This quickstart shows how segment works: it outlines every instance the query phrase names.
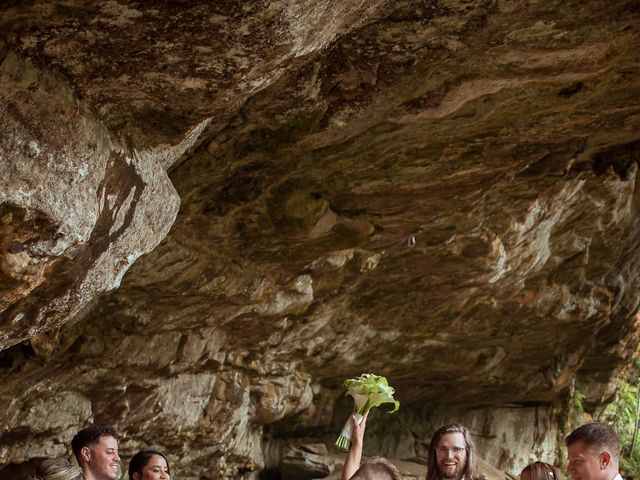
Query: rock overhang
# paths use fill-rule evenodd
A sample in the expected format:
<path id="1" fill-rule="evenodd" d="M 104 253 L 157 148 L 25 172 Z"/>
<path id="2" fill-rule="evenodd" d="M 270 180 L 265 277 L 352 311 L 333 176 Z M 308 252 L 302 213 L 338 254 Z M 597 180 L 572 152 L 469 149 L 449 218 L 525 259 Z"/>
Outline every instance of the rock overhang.
<path id="1" fill-rule="evenodd" d="M 311 2 L 213 6 L 199 2 L 145 9 L 135 2 L 95 2 L 76 9 L 71 1 L 8 5 L 2 12 L 4 61 L 31 62 L 33 75 L 52 75 L 63 100 L 41 100 L 40 114 L 53 125 L 64 115 L 51 106 L 62 102 L 79 109 L 114 150 L 146 162 L 167 190 L 154 193 L 140 227 L 157 224 L 156 249 L 133 264 L 124 278 L 87 291 L 83 301 L 120 284 L 119 288 L 83 310 L 80 305 L 34 331 L 6 328 L 10 344 L 29 338 L 40 359 L 20 360 L 17 351 L 5 352 L 22 371 L 6 368 L 6 392 L 23 391 L 25 401 L 49 390 L 53 399 L 67 383 L 91 401 L 93 418 L 119 425 L 136 446 L 151 434 L 161 445 L 199 443 L 204 431 L 214 429 L 226 445 L 184 454 L 199 468 L 211 462 L 224 471 L 220 458 L 266 459 L 252 417 L 259 425 L 326 428 L 340 380 L 365 370 L 388 375 L 405 406 L 452 404 L 462 408 L 504 405 L 554 405 L 563 402 L 579 379 L 594 406 L 611 394 L 610 382 L 635 353 L 637 342 L 637 157 L 638 153 L 637 14 L 626 2 L 580 5 L 450 1 L 446 2 L 336 3 L 330 8 Z M 176 421 L 153 410 L 158 401 L 184 414 L 188 425 L 173 438 L 156 424 Z M 42 309 L 41 298 L 27 293 L 8 308 L 18 314 L 23 305 Z M 151 212 L 165 212 L 167 197 L 177 212 L 176 190 L 182 204 L 175 220 Z M 12 202 L 4 214 L 27 221 L 19 202 Z M 10 245 L 5 250 L 5 270 L 19 264 Z M 19 225 L 14 229 L 22 242 L 36 237 Z M 138 247 L 118 251 L 120 266 Z M 44 235 L 50 222 L 31 212 Z M 90 368 L 108 357 L 111 371 Z M 111 179 L 132 179 L 125 170 L 113 171 Z M 78 311 L 74 324 L 58 329 Z M 24 89 L 25 102 L 39 98 Z M 44 360 L 49 378 L 37 372 Z"/>

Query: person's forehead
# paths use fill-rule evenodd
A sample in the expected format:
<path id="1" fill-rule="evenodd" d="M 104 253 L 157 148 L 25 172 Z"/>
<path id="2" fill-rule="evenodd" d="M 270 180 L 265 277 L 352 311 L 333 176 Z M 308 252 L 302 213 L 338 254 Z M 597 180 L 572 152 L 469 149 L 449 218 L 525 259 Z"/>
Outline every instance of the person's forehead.
<path id="1" fill-rule="evenodd" d="M 594 447 L 585 443 L 581 441 L 577 441 L 572 444 L 568 447 L 568 453 L 569 457 L 576 458 L 586 458 L 596 456 L 597 452 L 596 452 Z"/>
<path id="2" fill-rule="evenodd" d="M 113 437 L 109 435 L 103 435 L 99 437 L 98 443 L 103 447 L 107 449 L 113 448 L 117 450 L 118 446 L 117 440 Z"/>
<path id="3" fill-rule="evenodd" d="M 149 459 L 146 465 L 150 467 L 159 466 L 164 467 L 168 466 L 166 461 L 162 456 L 154 454 Z"/>
<path id="4" fill-rule="evenodd" d="M 443 435 L 439 441 L 437 446 L 450 446 L 465 447 L 465 440 L 463 434 L 459 432 L 450 432 Z"/>

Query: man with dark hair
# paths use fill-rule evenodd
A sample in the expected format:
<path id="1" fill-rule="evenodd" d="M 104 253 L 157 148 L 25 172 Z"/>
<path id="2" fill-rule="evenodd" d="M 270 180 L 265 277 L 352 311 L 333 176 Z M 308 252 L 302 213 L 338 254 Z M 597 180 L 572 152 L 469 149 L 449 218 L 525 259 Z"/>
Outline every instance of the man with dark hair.
<path id="1" fill-rule="evenodd" d="M 572 480 L 622 480 L 619 471 L 620 444 L 618 436 L 613 428 L 599 423 L 592 423 L 580 426 L 565 438 L 565 442 L 568 450 L 568 472 Z"/>
<path id="2" fill-rule="evenodd" d="M 117 480 L 120 475 L 120 459 L 118 452 L 117 433 L 113 428 L 94 425 L 90 425 L 77 433 L 72 440 L 72 449 L 75 456 L 82 471 L 83 479 L 88 480 Z"/>
<path id="3" fill-rule="evenodd" d="M 479 473 L 477 467 L 477 455 L 468 430 L 462 425 L 454 423 L 443 426 L 432 435 L 428 451 L 426 480 L 472 480 L 478 480 L 485 479 Z"/>

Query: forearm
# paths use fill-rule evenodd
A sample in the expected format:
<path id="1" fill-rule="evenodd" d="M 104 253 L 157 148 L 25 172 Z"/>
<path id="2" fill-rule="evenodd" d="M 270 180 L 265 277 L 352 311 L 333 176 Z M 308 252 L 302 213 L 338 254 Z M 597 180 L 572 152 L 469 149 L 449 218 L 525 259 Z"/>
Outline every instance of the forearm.
<path id="1" fill-rule="evenodd" d="M 357 440 L 352 441 L 350 448 L 345 459 L 342 471 L 341 480 L 349 480 L 353 476 L 360 466 L 362 455 L 363 446 L 361 441 Z"/>

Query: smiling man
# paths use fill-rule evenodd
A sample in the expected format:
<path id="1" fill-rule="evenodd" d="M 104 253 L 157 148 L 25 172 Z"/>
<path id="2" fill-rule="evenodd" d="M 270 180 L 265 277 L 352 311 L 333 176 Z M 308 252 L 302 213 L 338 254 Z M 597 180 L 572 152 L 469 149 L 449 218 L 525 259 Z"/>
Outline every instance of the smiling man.
<path id="1" fill-rule="evenodd" d="M 475 448 L 468 431 L 463 425 L 453 423 L 443 426 L 433 434 L 429 447 L 427 463 L 428 470 L 426 480 L 486 480 L 478 471 Z M 358 469 L 362 456 L 363 442 L 366 425 L 366 418 L 359 420 L 354 417 L 352 419 L 352 432 L 351 445 L 342 470 L 341 480 L 395 480 L 401 478 L 397 468 L 385 460 L 377 457 L 375 461 L 370 461 Z"/>
<path id="2" fill-rule="evenodd" d="M 597 423 L 591 423 L 579 427 L 566 437 L 565 441 L 568 451 L 568 472 L 572 480 L 622 480 L 619 471 L 620 444 L 618 435 L 611 427 Z"/>
<path id="3" fill-rule="evenodd" d="M 425 480 L 483 480 L 477 469 L 477 461 L 475 448 L 468 431 L 463 425 L 453 423 L 443 426 L 434 433 L 429 446 L 427 462 L 428 472 Z"/>
<path id="4" fill-rule="evenodd" d="M 72 440 L 72 449 L 80 467 L 81 467 L 84 480 L 117 480 L 120 476 L 120 459 L 118 452 L 117 433 L 113 428 L 91 425 L 77 433 Z"/>

